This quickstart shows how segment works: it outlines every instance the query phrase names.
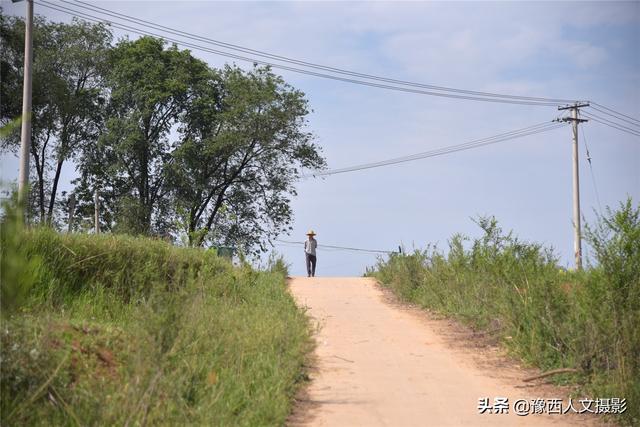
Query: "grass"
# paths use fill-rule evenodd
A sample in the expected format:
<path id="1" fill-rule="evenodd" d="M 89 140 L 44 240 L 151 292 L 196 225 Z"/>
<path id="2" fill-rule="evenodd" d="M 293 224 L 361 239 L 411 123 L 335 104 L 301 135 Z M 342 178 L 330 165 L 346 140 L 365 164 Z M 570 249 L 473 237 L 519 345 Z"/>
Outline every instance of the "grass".
<path id="1" fill-rule="evenodd" d="M 109 235 L 63 235 L 47 229 L 23 230 L 8 214 L 2 224 L 2 296 L 0 413 L 1 425 L 175 425 L 189 424 L 231 426 L 283 425 L 290 411 L 293 394 L 304 378 L 303 363 L 312 346 L 306 314 L 298 310 L 285 288 L 286 266 L 276 262 L 270 271 L 258 272 L 246 265 L 235 267 L 212 251 L 178 248 L 157 240 Z"/>
<path id="2" fill-rule="evenodd" d="M 367 275 L 373 276 L 403 299 L 443 314 L 457 318 L 476 328 L 492 332 L 517 357 L 544 370 L 564 367 L 577 368 L 581 373 L 564 375 L 556 379 L 561 382 L 579 384 L 581 392 L 597 398 L 626 397 L 627 409 L 617 420 L 630 425 L 640 425 L 640 209 L 629 200 L 614 212 L 610 210 L 591 227 L 586 228 L 585 238 L 595 253 L 594 263 L 583 271 L 567 271 L 558 266 L 558 259 L 552 250 L 535 243 L 523 242 L 511 233 L 504 233 L 493 218 L 481 218 L 477 222 L 485 234 L 473 240 L 457 234 L 450 241 L 447 254 L 433 247 L 406 255 L 393 255 L 367 271 Z"/>

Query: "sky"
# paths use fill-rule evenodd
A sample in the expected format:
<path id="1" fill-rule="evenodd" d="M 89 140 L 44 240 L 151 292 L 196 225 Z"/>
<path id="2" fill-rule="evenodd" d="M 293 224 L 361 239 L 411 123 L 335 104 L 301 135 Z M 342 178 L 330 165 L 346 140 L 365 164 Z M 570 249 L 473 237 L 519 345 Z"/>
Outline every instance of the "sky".
<path id="1" fill-rule="evenodd" d="M 528 96 L 590 100 L 640 119 L 640 2 L 317 2 L 95 1 L 94 5 L 214 39 L 315 63 L 403 80 L 450 87 Z M 409 252 L 433 244 L 446 251 L 448 239 L 457 232 L 476 238 L 482 233 L 472 219 L 493 214 L 505 230 L 513 230 L 519 238 L 553 247 L 564 266 L 573 267 L 572 178 L 572 133 L 568 127 L 472 150 L 385 167 L 299 181 L 292 207 L 295 215 L 292 234 L 280 239 L 302 242 L 308 229 L 315 229 L 319 244 L 390 251 L 401 245 Z M 313 111 L 308 118 L 309 126 L 331 169 L 408 155 L 487 137 L 553 119 L 563 114 L 556 107 L 526 106 L 478 102 L 396 92 L 307 76 L 275 69 L 288 82 L 305 93 Z M 629 196 L 640 201 L 640 137 L 591 121 L 580 126 L 580 168 L 581 212 L 588 224 L 606 206 L 616 207 Z M 319 248 L 317 276 L 357 276 L 376 263 L 376 254 Z M 279 244 L 273 249 L 285 257 L 292 275 L 305 275 L 303 247 Z M 3 182 L 17 178 L 17 159 L 6 155 L 1 160 Z M 35 3 L 35 12 L 55 21 L 70 21 L 70 16 Z M 219 68 L 230 59 L 193 49 L 194 55 Z M 24 15 L 24 3 L 2 2 L 5 14 Z M 64 172 L 67 188 L 76 171 L 71 164 Z M 591 169 L 587 161 L 585 141 L 590 151 Z M 237 62 L 243 69 L 253 64 Z"/>

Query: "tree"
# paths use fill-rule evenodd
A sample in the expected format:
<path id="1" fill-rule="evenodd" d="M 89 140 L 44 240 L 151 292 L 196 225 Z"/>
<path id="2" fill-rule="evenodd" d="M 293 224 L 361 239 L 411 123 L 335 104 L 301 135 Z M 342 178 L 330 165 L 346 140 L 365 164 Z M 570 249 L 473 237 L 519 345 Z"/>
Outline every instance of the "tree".
<path id="1" fill-rule="evenodd" d="M 40 221 L 51 225 L 53 221 L 59 182 L 63 166 L 66 161 L 77 157 L 82 145 L 95 143 L 103 118 L 104 93 L 102 81 L 103 67 L 112 37 L 108 29 L 102 24 L 92 24 L 77 20 L 69 24 L 48 23 L 38 16 L 34 23 L 34 59 L 32 133 L 31 154 L 36 175 L 36 184 L 33 188 Z M 16 117 L 21 112 L 24 36 L 24 22 L 16 17 L 3 18 L 0 22 L 2 42 L 2 71 L 3 75 L 2 94 L 3 99 L 2 120 L 7 121 Z M 16 152 L 20 144 L 20 132 L 13 132 L 2 144 L 3 150 Z"/>
<path id="2" fill-rule="evenodd" d="M 176 221 L 181 222 L 191 245 L 220 244 L 263 250 L 268 239 L 287 230 L 292 218 L 289 199 L 296 194 L 294 185 L 301 167 L 312 169 L 325 168 L 325 162 L 306 127 L 308 105 L 303 93 L 291 87 L 267 68 L 256 68 L 248 72 L 228 66 L 221 70 L 212 69 L 186 51 L 151 37 L 119 41 L 115 47 L 110 47 L 111 35 L 105 27 L 75 21 L 71 24 L 52 24 L 36 18 L 32 162 L 38 179 L 35 194 L 41 222 L 52 223 L 54 216 L 58 184 L 64 161 L 75 159 L 81 176 L 76 180 L 77 216 L 88 218 L 92 214 L 94 188 L 100 190 L 102 228 L 135 234 L 153 234 L 176 230 Z M 10 123 L 20 111 L 22 64 L 21 59 L 23 23 L 17 18 L 0 18 L 3 51 L 0 57 L 3 76 L 2 97 L 11 101 L 2 103 L 2 123 Z M 17 150 L 19 139 L 15 131 L 3 144 L 3 148 Z"/>
<path id="3" fill-rule="evenodd" d="M 310 133 L 305 130 L 308 105 L 303 93 L 291 87 L 267 68 L 254 68 L 250 73 L 228 66 L 219 72 L 210 71 L 208 78 L 200 82 L 185 111 L 180 131 L 181 143 L 173 153 L 168 182 L 190 244 L 199 246 L 205 243 L 236 246 L 248 250 L 255 248 L 265 250 L 265 240 L 287 230 L 291 221 L 290 197 L 296 196 L 295 183 L 301 167 L 315 169 L 324 167 L 325 163 Z"/>
<path id="4" fill-rule="evenodd" d="M 39 212 L 39 220 L 45 222 L 45 192 L 48 168 L 49 164 L 43 162 L 48 152 L 51 135 L 55 127 L 55 110 L 53 100 L 52 85 L 46 84 L 51 68 L 41 54 L 53 45 L 49 24 L 37 15 L 34 19 L 34 37 L 33 41 L 34 57 L 32 88 L 32 113 L 31 117 L 32 137 L 30 152 L 33 159 L 30 164 L 36 175 L 36 185 L 32 186 L 29 207 L 30 213 Z M 22 112 L 22 94 L 24 59 L 24 21 L 16 17 L 10 17 L 0 14 L 0 71 L 2 75 L 2 83 L 0 87 L 0 96 L 2 100 L 0 107 L 1 119 L 3 124 L 19 118 Z M 16 128 L 0 141 L 2 152 L 18 153 L 20 145 L 20 127 Z"/>
<path id="5" fill-rule="evenodd" d="M 166 228 L 164 213 L 170 209 L 165 200 L 166 191 L 165 170 L 171 158 L 172 145 L 169 140 L 171 129 L 177 122 L 192 91 L 191 86 L 207 72 L 207 65 L 195 58 L 187 51 L 179 51 L 175 45 L 165 49 L 163 40 L 148 37 L 143 37 L 134 41 L 126 40 L 119 42 L 109 54 L 106 83 L 111 96 L 109 102 L 106 126 L 96 149 L 88 148 L 83 156 L 83 181 L 85 187 L 89 187 L 91 181 L 100 188 L 105 208 L 113 213 L 114 225 L 127 232 L 149 234 Z M 90 197 L 85 188 L 85 200 Z"/>

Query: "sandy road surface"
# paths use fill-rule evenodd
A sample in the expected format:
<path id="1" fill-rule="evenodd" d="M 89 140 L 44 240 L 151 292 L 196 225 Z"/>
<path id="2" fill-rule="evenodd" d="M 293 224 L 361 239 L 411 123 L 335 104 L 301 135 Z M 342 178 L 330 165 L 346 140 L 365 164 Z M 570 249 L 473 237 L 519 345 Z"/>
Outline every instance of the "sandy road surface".
<path id="1" fill-rule="evenodd" d="M 289 287 L 298 304 L 308 308 L 310 314 L 320 325 L 317 341 L 315 366 L 311 373 L 312 380 L 301 408 L 290 422 L 295 425 L 324 426 L 366 426 L 523 425 L 551 425 L 555 426 L 581 424 L 579 420 L 560 415 L 541 415 L 521 417 L 514 415 L 479 415 L 477 410 L 479 397 L 508 397 L 511 403 L 519 398 L 554 398 L 559 396 L 538 396 L 530 389 L 515 388 L 512 381 L 507 381 L 478 368 L 471 357 L 451 348 L 414 312 L 396 307 L 386 302 L 383 293 L 372 280 L 363 278 L 292 278 Z"/>

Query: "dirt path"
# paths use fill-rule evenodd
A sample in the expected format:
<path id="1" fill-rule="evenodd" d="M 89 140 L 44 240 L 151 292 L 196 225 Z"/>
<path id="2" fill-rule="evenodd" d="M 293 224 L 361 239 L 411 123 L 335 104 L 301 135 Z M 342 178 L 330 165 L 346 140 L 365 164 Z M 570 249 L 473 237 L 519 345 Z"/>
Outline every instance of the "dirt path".
<path id="1" fill-rule="evenodd" d="M 487 396 L 492 404 L 494 397 L 508 397 L 510 403 L 518 399 L 556 398 L 561 396 L 535 394 L 535 389 L 515 388 L 514 382 L 479 367 L 472 356 L 447 344 L 441 334 L 436 334 L 426 318 L 413 310 L 403 309 L 387 302 L 384 294 L 372 280 L 363 278 L 293 278 L 290 282 L 291 291 L 300 306 L 307 307 L 311 316 L 319 323 L 315 366 L 311 373 L 311 383 L 301 407 L 291 420 L 291 424 L 315 426 L 432 426 L 455 425 L 584 425 L 585 417 L 571 417 L 564 415 L 542 415 L 516 416 L 511 409 L 509 414 L 478 414 L 478 399 Z"/>

